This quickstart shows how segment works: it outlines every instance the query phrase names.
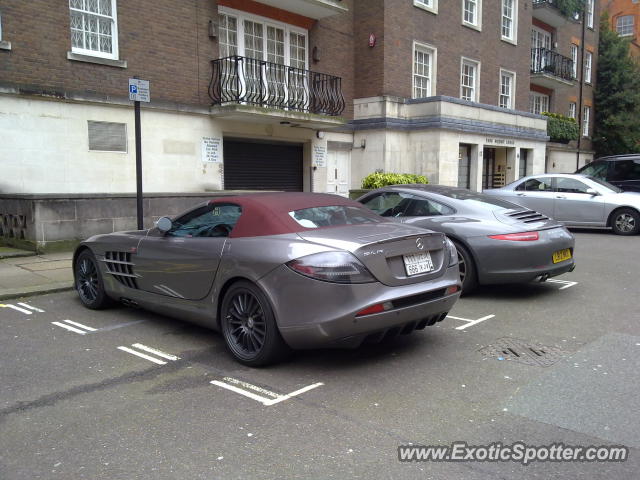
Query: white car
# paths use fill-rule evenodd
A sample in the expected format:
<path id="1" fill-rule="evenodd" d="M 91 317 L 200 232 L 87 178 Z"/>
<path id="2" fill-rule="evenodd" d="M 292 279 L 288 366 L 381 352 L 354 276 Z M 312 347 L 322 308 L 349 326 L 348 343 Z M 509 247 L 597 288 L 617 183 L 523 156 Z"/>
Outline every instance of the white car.
<path id="1" fill-rule="evenodd" d="M 542 174 L 533 176 L 524 177 L 501 188 L 484 190 L 486 194 L 499 197 L 551 217 L 567 226 L 593 228 L 611 228 L 614 233 L 621 235 L 634 235 L 640 231 L 640 192 L 624 192 L 619 188 L 604 181 L 592 177 L 576 174 Z"/>

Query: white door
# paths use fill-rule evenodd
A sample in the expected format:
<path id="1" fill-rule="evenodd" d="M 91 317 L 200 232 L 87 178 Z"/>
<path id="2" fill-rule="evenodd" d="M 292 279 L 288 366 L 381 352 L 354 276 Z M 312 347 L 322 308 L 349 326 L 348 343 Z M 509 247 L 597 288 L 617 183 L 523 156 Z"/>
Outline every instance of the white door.
<path id="1" fill-rule="evenodd" d="M 327 155 L 327 193 L 340 194 L 338 195 L 348 196 L 349 192 L 350 178 L 350 150 L 328 150 Z"/>

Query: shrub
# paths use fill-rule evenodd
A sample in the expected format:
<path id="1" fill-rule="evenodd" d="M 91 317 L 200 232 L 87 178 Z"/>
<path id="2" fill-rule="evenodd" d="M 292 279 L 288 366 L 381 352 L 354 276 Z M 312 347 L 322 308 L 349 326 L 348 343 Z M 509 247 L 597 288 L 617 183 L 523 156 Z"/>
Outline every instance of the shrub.
<path id="1" fill-rule="evenodd" d="M 563 15 L 567 17 L 574 18 L 575 14 L 582 14 L 585 8 L 585 0 L 556 0 L 557 7 Z"/>
<path id="2" fill-rule="evenodd" d="M 406 184 L 414 184 L 419 183 L 424 184 L 428 184 L 428 180 L 424 175 L 408 174 L 388 173 L 374 172 L 365 177 L 362 182 L 362 189 L 374 189 L 389 185 Z"/>
<path id="3" fill-rule="evenodd" d="M 577 140 L 579 136 L 579 127 L 575 119 L 559 114 L 547 112 L 542 112 L 548 119 L 547 128 L 547 132 L 552 142 L 567 143 L 572 140 Z"/>

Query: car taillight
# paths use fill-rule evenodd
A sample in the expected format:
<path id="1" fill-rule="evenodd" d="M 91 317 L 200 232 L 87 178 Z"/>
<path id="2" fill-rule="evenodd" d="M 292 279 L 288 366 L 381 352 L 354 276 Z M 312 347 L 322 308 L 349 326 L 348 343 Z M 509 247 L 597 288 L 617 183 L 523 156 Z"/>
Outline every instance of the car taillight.
<path id="1" fill-rule="evenodd" d="M 358 259 L 348 252 L 325 252 L 314 254 L 299 258 L 286 263 L 289 268 L 302 275 L 319 280 L 331 282 L 351 284 L 356 283 L 369 283 L 376 280 L 367 269 Z"/>
<path id="2" fill-rule="evenodd" d="M 539 240 L 539 233 L 536 231 L 532 232 L 526 232 L 506 234 L 494 235 L 488 237 L 497 240 L 518 241 L 535 241 Z"/>

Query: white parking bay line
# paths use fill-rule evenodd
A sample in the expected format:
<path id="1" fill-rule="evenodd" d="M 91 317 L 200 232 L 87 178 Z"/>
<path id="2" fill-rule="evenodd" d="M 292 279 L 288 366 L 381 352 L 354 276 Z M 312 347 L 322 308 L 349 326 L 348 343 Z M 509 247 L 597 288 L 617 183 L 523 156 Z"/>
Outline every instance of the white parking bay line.
<path id="1" fill-rule="evenodd" d="M 547 279 L 546 282 L 554 283 L 558 284 L 562 284 L 565 286 L 560 287 L 559 290 L 561 290 L 569 288 L 578 284 L 578 282 L 562 280 L 554 279 Z"/>
<path id="2" fill-rule="evenodd" d="M 44 313 L 45 311 L 39 308 L 35 307 L 32 306 L 26 303 L 18 302 L 18 305 L 40 313 Z"/>
<path id="3" fill-rule="evenodd" d="M 132 348 L 121 346 L 117 347 L 118 349 L 145 359 L 157 364 L 162 365 L 168 364 L 167 362 L 150 355 L 148 355 L 139 351 L 138 350 L 142 350 L 149 353 L 157 356 L 171 361 L 175 361 L 181 358 L 147 346 L 139 343 L 136 343 L 131 345 Z M 135 350 L 133 348 L 139 349 Z"/>
<path id="4" fill-rule="evenodd" d="M 234 385 L 224 382 L 215 380 L 210 382 L 212 384 L 226 389 L 255 400 L 266 406 L 270 406 L 284 401 L 325 384 L 321 382 L 306 386 L 300 389 L 285 395 L 279 395 L 265 389 L 226 376 L 224 380 L 258 391 L 263 392 L 269 395 L 275 395 L 275 398 L 267 398 Z"/>
<path id="5" fill-rule="evenodd" d="M 64 320 L 65 322 L 69 324 L 74 325 L 88 331 L 92 332 L 97 331 L 97 329 L 82 324 L 77 322 L 72 321 L 67 319 L 68 320 Z"/>
<path id="6" fill-rule="evenodd" d="M 123 346 L 119 346 L 118 349 L 137 356 L 145 359 L 157 364 L 161 365 L 165 365 L 167 362 L 158 359 L 154 357 L 152 357 L 142 353 Z"/>
<path id="7" fill-rule="evenodd" d="M 11 304 L 0 304 L 0 308 L 9 308 L 20 312 L 29 315 L 31 315 L 33 312 L 29 310 L 22 308 L 16 306 Z"/>
<path id="8" fill-rule="evenodd" d="M 143 350 L 147 352 L 152 353 L 163 358 L 174 361 L 178 360 L 180 357 L 175 356 L 155 349 L 151 348 L 139 343 L 136 343 L 131 346 L 142 350 Z"/>
<path id="9" fill-rule="evenodd" d="M 495 317 L 495 315 L 491 314 L 477 319 L 470 319 L 448 315 L 447 314 L 447 318 L 451 318 L 457 320 L 467 322 L 466 324 L 455 328 L 458 330 L 463 330 L 469 327 L 473 326 L 477 324 Z"/>
<path id="10" fill-rule="evenodd" d="M 79 334 L 84 335 L 88 332 L 87 331 L 81 330 L 65 323 L 59 322 L 51 322 L 52 324 L 60 327 L 65 329 Z"/>

